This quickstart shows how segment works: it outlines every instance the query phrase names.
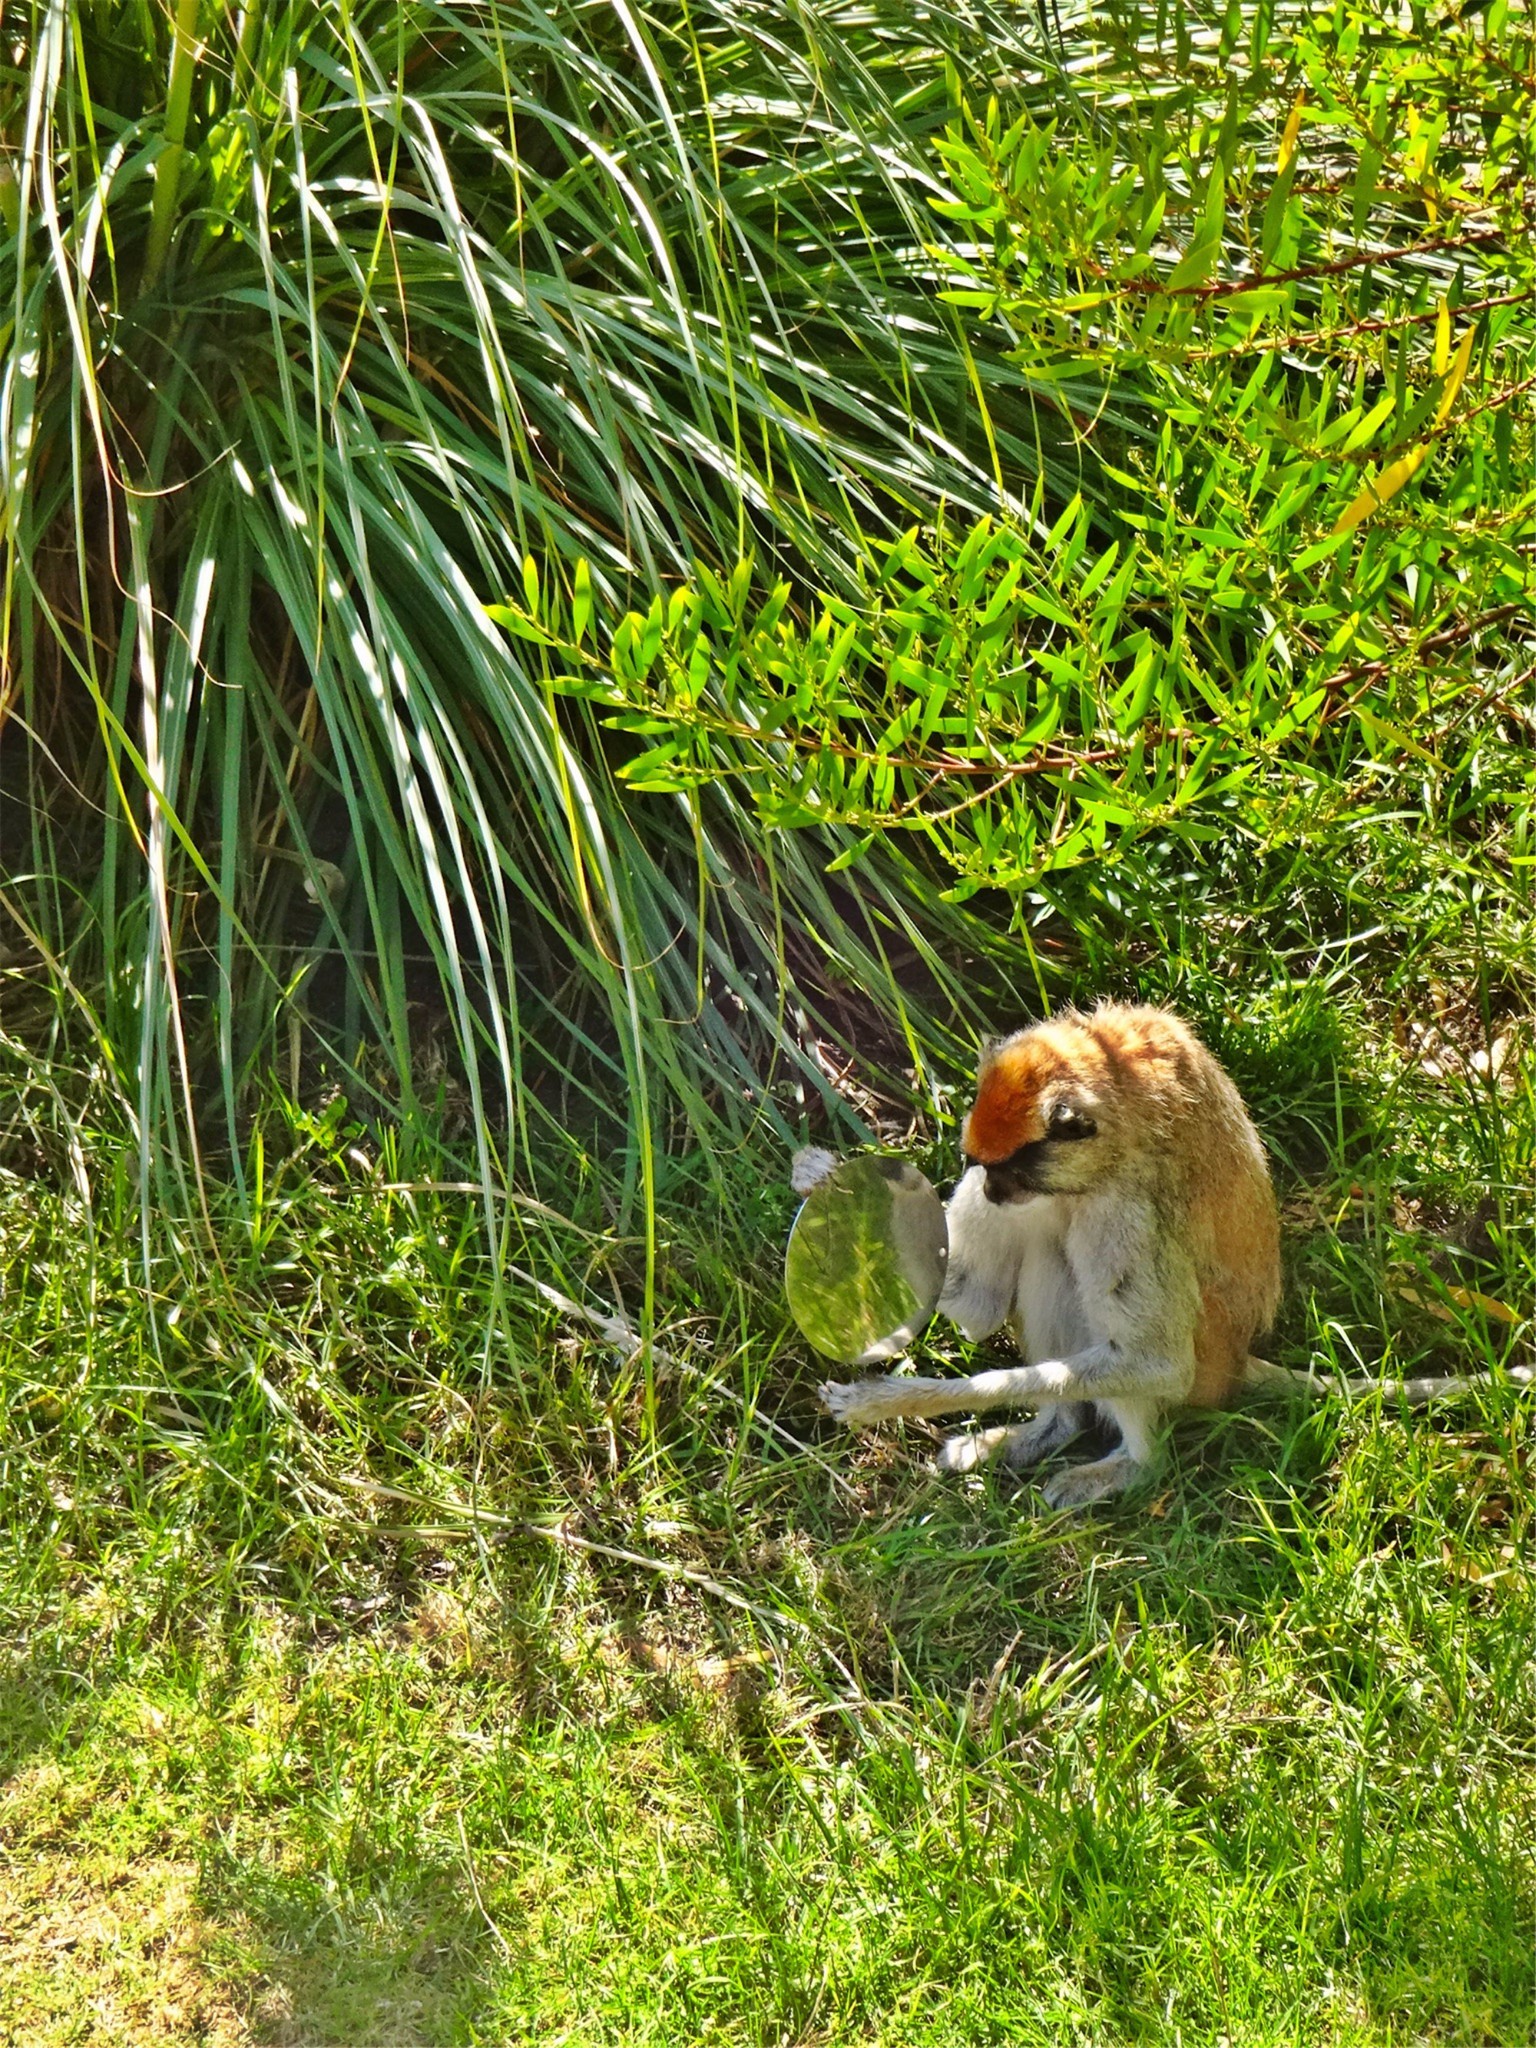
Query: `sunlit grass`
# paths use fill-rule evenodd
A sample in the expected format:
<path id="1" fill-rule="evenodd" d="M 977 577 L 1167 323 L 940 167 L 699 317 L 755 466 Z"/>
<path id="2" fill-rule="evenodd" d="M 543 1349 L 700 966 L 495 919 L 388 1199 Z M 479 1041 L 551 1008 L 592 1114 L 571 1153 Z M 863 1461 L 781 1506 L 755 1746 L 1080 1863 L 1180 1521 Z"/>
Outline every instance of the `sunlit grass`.
<path id="1" fill-rule="evenodd" d="M 7 1912 L 16 1952 L 0 2011 L 18 2040 L 194 2040 L 216 2024 L 306 2042 L 1040 2041 L 1524 2042 L 1530 2017 L 1532 1746 L 1529 1400 L 1496 1374 L 1530 1347 L 1530 1249 L 1489 1198 L 1530 1207 L 1531 1094 L 1433 1078 L 1375 1042 L 1354 997 L 1277 983 L 1223 1020 L 1225 984 L 1186 962 L 1183 1005 L 1223 1046 L 1280 1161 L 1289 1288 L 1273 1354 L 1293 1364 L 1495 1369 L 1486 1394 L 1442 1417 L 1336 1402 L 1181 1423 L 1152 1493 L 1081 1521 L 1043 1516 L 1033 1489 L 930 1477 L 923 1430 L 851 1438 L 815 1415 L 816 1367 L 785 1322 L 777 1264 L 792 1201 L 771 1147 L 742 1162 L 731 1228 L 684 1178 L 667 1188 L 658 1275 L 663 1352 L 652 1402 L 633 1358 L 520 1288 L 498 1319 L 473 1196 L 396 1187 L 368 1131 L 269 1105 L 259 1243 L 221 1221 L 228 1262 L 193 1294 L 143 1290 L 131 1146 L 83 1078 L 44 1069 L 11 1045 L 5 1083 L 0 1604 L 11 1646 L 5 1685 Z M 565 1170 L 558 1211 L 524 1254 L 587 1298 L 634 1309 L 644 1255 L 612 1230 L 604 1176 Z M 91 1235 L 65 1170 L 72 1143 L 95 1208 Z"/>

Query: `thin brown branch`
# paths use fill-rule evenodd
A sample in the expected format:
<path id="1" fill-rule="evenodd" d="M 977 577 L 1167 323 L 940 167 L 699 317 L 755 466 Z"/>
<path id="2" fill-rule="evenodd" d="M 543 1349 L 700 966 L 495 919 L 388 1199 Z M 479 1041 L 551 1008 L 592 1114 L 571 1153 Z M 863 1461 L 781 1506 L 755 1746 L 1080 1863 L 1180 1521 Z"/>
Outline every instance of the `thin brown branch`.
<path id="1" fill-rule="evenodd" d="M 1517 615 L 1529 614 L 1531 607 L 1523 601 L 1511 601 L 1428 636 L 1418 643 L 1404 642 L 1388 655 L 1341 669 L 1318 686 L 1334 695 L 1360 684 L 1369 685 L 1385 678 L 1404 655 L 1417 659 L 1448 652 L 1467 643 L 1479 633 Z M 1338 705 L 1335 709 L 1347 709 L 1348 705 Z"/>
<path id="2" fill-rule="evenodd" d="M 1286 332 L 1227 347 L 1189 351 L 1186 361 L 1222 361 L 1285 349 L 1331 347 L 1357 336 L 1372 336 L 1435 323 L 1441 317 L 1439 306 L 1420 312 L 1345 323 L 1337 328 L 1312 330 L 1298 334 Z M 1536 299 L 1536 286 L 1522 290 L 1468 301 L 1452 309 L 1457 317 L 1476 316 L 1493 309 L 1524 304 Z"/>
<path id="3" fill-rule="evenodd" d="M 1470 420 L 1487 411 L 1501 409 L 1536 386 L 1536 373 L 1519 382 L 1494 392 L 1484 401 L 1461 415 L 1456 424 L 1464 425 Z"/>
<path id="4" fill-rule="evenodd" d="M 1021 761 L 972 761 L 942 754 L 917 758 L 884 753 L 825 738 L 776 732 L 766 735 L 754 727 L 719 721 L 708 728 L 717 736 L 762 743 L 765 739 L 786 745 L 801 753 L 827 754 L 854 764 L 928 775 L 936 781 L 949 777 L 989 777 L 1007 781 L 1044 773 L 1069 771 L 1076 767 L 1097 765 L 1118 758 L 1125 750 L 1125 742 L 1113 747 L 1076 751 L 1044 748 Z M 1183 732 L 1168 731 L 1159 737 L 1183 737 Z"/>
<path id="5" fill-rule="evenodd" d="M 1451 237 L 1437 237 L 1410 244 L 1357 251 L 1324 264 L 1263 273 L 1236 279 L 1218 279 L 1176 288 L 1157 278 L 1128 280 L 1114 288 L 1122 296 L 1185 297 L 1203 300 L 1223 299 L 1290 284 L 1313 282 L 1375 265 L 1399 263 L 1413 257 L 1455 253 L 1472 247 L 1485 246 L 1508 239 L 1509 229 L 1502 226 Z"/>

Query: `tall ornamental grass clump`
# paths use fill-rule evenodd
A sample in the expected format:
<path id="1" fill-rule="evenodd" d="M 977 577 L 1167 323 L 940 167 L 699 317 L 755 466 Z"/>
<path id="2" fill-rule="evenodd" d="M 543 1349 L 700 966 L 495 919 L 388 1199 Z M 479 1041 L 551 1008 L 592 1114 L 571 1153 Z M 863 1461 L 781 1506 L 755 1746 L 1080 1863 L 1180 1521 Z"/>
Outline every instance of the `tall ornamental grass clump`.
<path id="1" fill-rule="evenodd" d="M 1277 910 L 1270 945 L 1349 944 L 1383 904 L 1441 905 L 1394 957 L 1402 974 L 1459 919 L 1520 975 L 1531 859 L 1533 230 L 1529 12 L 1504 3 L 1439 24 L 1379 4 L 1160 12 L 1134 4 L 1037 25 L 1008 10 L 480 5 L 236 12 L 189 0 L 173 16 L 119 5 L 34 7 L 11 50 L 1 282 L 11 322 L 0 416 L 4 487 L 8 899 L 35 950 L 89 1002 L 150 1160 L 180 1162 L 221 1098 L 237 1164 L 241 1077 L 276 1045 L 295 1077 L 318 1042 L 424 1129 L 448 1071 L 463 1076 L 485 1186 L 530 1169 L 539 1130 L 608 1119 L 629 1190 L 653 1187 L 656 1120 L 679 1111 L 696 1132 L 794 1112 L 778 1083 L 820 1086 L 852 1047 L 920 1081 L 1014 1000 L 987 983 L 1011 925 L 1015 984 L 1049 995 L 1034 924 L 1063 914 L 1105 986 L 1124 974 L 1124 937 Z"/>
<path id="2" fill-rule="evenodd" d="M 867 538 L 951 508 L 1006 510 L 1019 479 L 1052 464 L 1073 488 L 1071 436 L 1042 434 L 1025 383 L 940 300 L 940 167 L 928 144 L 952 105 L 954 67 L 994 66 L 1024 32 L 981 9 L 931 16 L 905 8 L 472 4 L 159 8 L 93 0 L 17 9 L 3 75 L 3 379 L 5 863 L 26 942 L 89 1003 L 150 1155 L 181 1161 L 223 1096 L 231 1138 L 242 1074 L 303 1014 L 348 1062 L 370 1045 L 375 1086 L 411 1114 L 435 1017 L 469 1086 L 487 1176 L 489 1129 L 525 1139 L 544 1105 L 563 1118 L 574 1087 L 625 1112 L 631 1180 L 647 1174 L 649 1105 L 663 1098 L 704 1122 L 758 1100 L 755 1053 L 777 1044 L 808 1073 L 781 984 L 777 927 L 791 904 L 812 945 L 875 970 L 880 938 L 824 886 L 825 851 L 771 850 L 748 814 L 686 805 L 635 815 L 615 786 L 603 737 L 564 707 L 484 606 L 543 584 L 581 631 L 706 562 L 755 558 L 805 591 L 856 588 Z"/>

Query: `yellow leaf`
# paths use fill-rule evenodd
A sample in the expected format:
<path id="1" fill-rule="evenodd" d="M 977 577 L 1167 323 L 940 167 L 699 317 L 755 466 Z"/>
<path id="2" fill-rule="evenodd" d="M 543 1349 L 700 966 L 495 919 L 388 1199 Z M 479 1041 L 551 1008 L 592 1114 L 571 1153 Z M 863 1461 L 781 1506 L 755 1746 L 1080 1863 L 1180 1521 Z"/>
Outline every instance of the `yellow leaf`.
<path id="1" fill-rule="evenodd" d="M 1298 140 L 1305 100 L 1304 95 L 1298 97 L 1289 114 L 1282 135 L 1278 158 L 1278 175 L 1283 176 L 1289 168 L 1297 153 Z"/>
<path id="2" fill-rule="evenodd" d="M 1408 483 L 1422 465 L 1429 452 L 1427 445 L 1421 444 L 1385 467 L 1374 480 L 1368 482 L 1339 517 L 1331 531 L 1334 536 L 1351 531 L 1369 515 L 1386 503 Z"/>
<path id="3" fill-rule="evenodd" d="M 1475 337 L 1475 329 L 1469 328 L 1462 338 L 1454 360 L 1451 364 L 1436 412 L 1434 424 L 1437 429 L 1445 424 L 1468 370 Z"/>
<path id="4" fill-rule="evenodd" d="M 1444 376 L 1450 357 L 1450 325 L 1449 308 L 1443 300 L 1437 310 L 1433 365 L 1433 372 L 1437 377 Z"/>
<path id="5" fill-rule="evenodd" d="M 1446 1291 L 1450 1299 L 1463 1307 L 1475 1307 L 1484 1314 L 1509 1324 L 1516 1324 L 1522 1320 L 1519 1312 L 1501 1300 L 1480 1292 L 1456 1286 L 1447 1286 Z"/>
<path id="6" fill-rule="evenodd" d="M 1407 1287 L 1399 1287 L 1394 1290 L 1400 1299 L 1426 1312 L 1443 1322 L 1454 1322 L 1455 1319 L 1450 1310 L 1418 1290 Z"/>
<path id="7" fill-rule="evenodd" d="M 1520 1313 L 1509 1305 L 1491 1296 L 1458 1286 L 1447 1285 L 1444 1291 L 1449 1300 L 1464 1309 L 1476 1309 L 1485 1315 L 1512 1325 L 1522 1321 Z M 1450 1311 L 1437 1301 L 1415 1288 L 1398 1285 L 1394 1290 L 1399 1298 L 1444 1321 L 1454 1321 Z"/>

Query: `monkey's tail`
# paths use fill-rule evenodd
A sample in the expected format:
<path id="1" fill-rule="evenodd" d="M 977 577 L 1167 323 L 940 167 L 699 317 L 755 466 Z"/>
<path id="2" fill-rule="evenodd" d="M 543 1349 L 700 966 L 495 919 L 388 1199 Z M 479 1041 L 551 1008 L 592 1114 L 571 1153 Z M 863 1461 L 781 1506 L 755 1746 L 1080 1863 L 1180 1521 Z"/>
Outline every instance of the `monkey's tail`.
<path id="1" fill-rule="evenodd" d="M 1368 1377 L 1352 1378 L 1285 1368 L 1249 1355 L 1241 1379 L 1241 1389 L 1260 1397 L 1290 1395 L 1298 1392 L 1343 1394 L 1353 1400 L 1379 1393 L 1387 1400 L 1400 1401 L 1411 1407 L 1421 1407 L 1444 1400 L 1459 1399 L 1502 1378 L 1524 1388 L 1536 1381 L 1536 1369 L 1526 1366 L 1513 1367 L 1505 1374 L 1478 1373 L 1470 1376 L 1402 1379 Z"/>

